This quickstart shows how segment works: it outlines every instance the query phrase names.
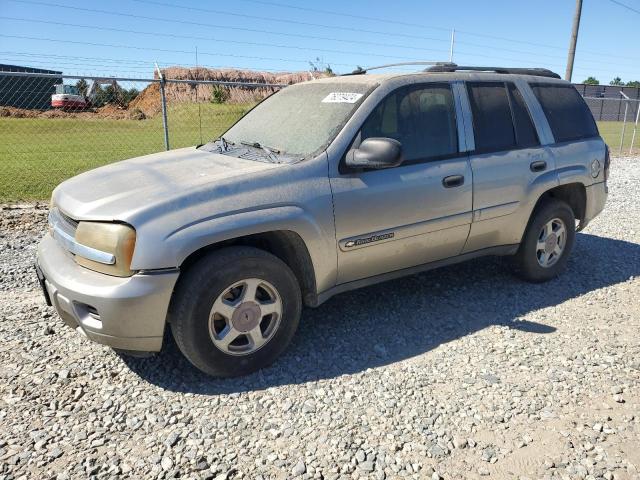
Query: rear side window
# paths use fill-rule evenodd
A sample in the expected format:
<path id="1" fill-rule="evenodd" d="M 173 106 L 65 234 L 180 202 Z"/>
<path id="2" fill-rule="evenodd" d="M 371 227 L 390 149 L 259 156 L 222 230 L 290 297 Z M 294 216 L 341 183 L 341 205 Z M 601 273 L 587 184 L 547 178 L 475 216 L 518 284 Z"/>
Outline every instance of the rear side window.
<path id="1" fill-rule="evenodd" d="M 581 96 L 573 86 L 560 84 L 532 84 L 531 87 L 547 118 L 556 142 L 564 142 L 593 137 L 599 134 L 591 112 Z"/>
<path id="2" fill-rule="evenodd" d="M 509 92 L 515 127 L 517 143 L 519 147 L 524 148 L 534 147 L 539 145 L 539 141 L 536 130 L 533 123 L 528 109 L 520 92 L 513 83 L 508 83 L 507 86 Z"/>
<path id="3" fill-rule="evenodd" d="M 516 138 L 513 123 L 509 99 L 504 83 L 490 82 L 475 82 L 467 84 L 473 117 L 473 124 L 476 152 L 480 153 L 486 152 L 507 150 L 516 147 Z"/>

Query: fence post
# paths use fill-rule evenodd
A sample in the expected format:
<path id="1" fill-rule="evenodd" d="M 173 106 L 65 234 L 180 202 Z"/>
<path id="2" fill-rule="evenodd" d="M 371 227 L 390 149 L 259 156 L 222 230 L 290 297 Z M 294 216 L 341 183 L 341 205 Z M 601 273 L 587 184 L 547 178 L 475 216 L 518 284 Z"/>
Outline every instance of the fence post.
<path id="1" fill-rule="evenodd" d="M 159 77 L 160 83 L 159 82 L 160 87 L 161 101 L 163 124 L 164 138 L 165 150 L 170 150 L 168 128 L 167 114 L 166 105 L 165 84 L 165 80 L 164 76 L 157 63 L 155 65 Z"/>
<path id="2" fill-rule="evenodd" d="M 625 134 L 626 125 L 628 108 L 628 101 L 625 101 L 625 108 L 623 121 L 623 125 L 621 135 L 619 151 L 619 155 L 622 155 L 623 145 Z"/>
<path id="3" fill-rule="evenodd" d="M 599 116 L 599 121 L 602 121 L 602 117 L 604 104 L 604 97 L 601 101 Z"/>
<path id="4" fill-rule="evenodd" d="M 631 156 L 636 136 L 636 133 L 640 116 L 640 100 L 636 105 L 636 116 L 634 126 L 629 153 Z"/>
<path id="5" fill-rule="evenodd" d="M 170 149 L 169 142 L 168 128 L 167 115 L 166 105 L 165 86 L 165 82 L 163 77 L 160 82 L 160 87 L 162 110 L 163 125 L 164 135 L 164 140 L 165 148 L 167 151 Z"/>

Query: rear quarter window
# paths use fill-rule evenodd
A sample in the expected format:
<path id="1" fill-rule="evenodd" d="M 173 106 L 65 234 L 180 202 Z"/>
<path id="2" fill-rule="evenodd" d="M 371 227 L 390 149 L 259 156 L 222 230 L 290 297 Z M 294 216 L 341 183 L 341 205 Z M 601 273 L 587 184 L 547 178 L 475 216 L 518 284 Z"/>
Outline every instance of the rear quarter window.
<path id="1" fill-rule="evenodd" d="M 531 84 L 531 87 L 545 114 L 555 139 L 557 143 L 594 137 L 599 135 L 598 129 L 591 113 L 583 98 L 573 86 L 560 84 Z"/>

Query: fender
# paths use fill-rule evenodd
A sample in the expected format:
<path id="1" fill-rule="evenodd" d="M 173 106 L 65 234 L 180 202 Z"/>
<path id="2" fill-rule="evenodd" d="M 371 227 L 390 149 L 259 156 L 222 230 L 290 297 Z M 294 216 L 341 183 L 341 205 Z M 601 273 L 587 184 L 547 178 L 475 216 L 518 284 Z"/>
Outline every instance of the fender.
<path id="1" fill-rule="evenodd" d="M 559 182 L 557 174 L 557 170 L 551 170 L 537 176 L 527 187 L 525 197 L 527 200 L 521 207 L 520 214 L 514 216 L 513 220 L 518 222 L 517 227 L 513 229 L 514 235 L 510 242 L 519 244 L 521 241 L 533 211 L 539 200 L 544 193 L 558 186 Z"/>
<path id="2" fill-rule="evenodd" d="M 592 184 L 593 180 L 586 165 L 572 165 L 557 169 L 558 181 L 559 185 L 563 185 L 575 183 L 580 183 L 586 187 Z"/>
<path id="3" fill-rule="evenodd" d="M 318 288 L 327 288 L 335 283 L 336 265 L 330 261 L 336 259 L 335 248 L 327 239 L 334 239 L 333 233 L 324 231 L 320 225 L 301 206 L 291 205 L 282 205 L 236 212 L 201 219 L 186 225 L 167 234 L 160 246 L 162 252 L 155 251 L 151 255 L 155 258 L 162 257 L 165 264 L 179 267 L 189 255 L 204 247 L 224 241 L 249 235 L 281 230 L 294 232 L 302 238 L 310 255 L 316 276 L 316 284 Z M 153 264 L 142 255 L 136 258 L 136 265 Z"/>

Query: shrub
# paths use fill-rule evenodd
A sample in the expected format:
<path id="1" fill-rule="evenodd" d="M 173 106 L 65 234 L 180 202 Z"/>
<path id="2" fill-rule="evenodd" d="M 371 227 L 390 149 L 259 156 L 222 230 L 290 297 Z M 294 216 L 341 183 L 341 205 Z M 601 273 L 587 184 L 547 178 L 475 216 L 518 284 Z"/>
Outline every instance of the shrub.
<path id="1" fill-rule="evenodd" d="M 211 103 L 220 104 L 224 103 L 228 100 L 229 96 L 228 90 L 223 87 L 219 85 L 214 85 L 212 88 L 211 99 Z"/>
<path id="2" fill-rule="evenodd" d="M 145 114 L 142 110 L 138 108 L 134 108 L 129 114 L 129 118 L 133 120 L 142 120 L 146 119 L 146 115 Z"/>

